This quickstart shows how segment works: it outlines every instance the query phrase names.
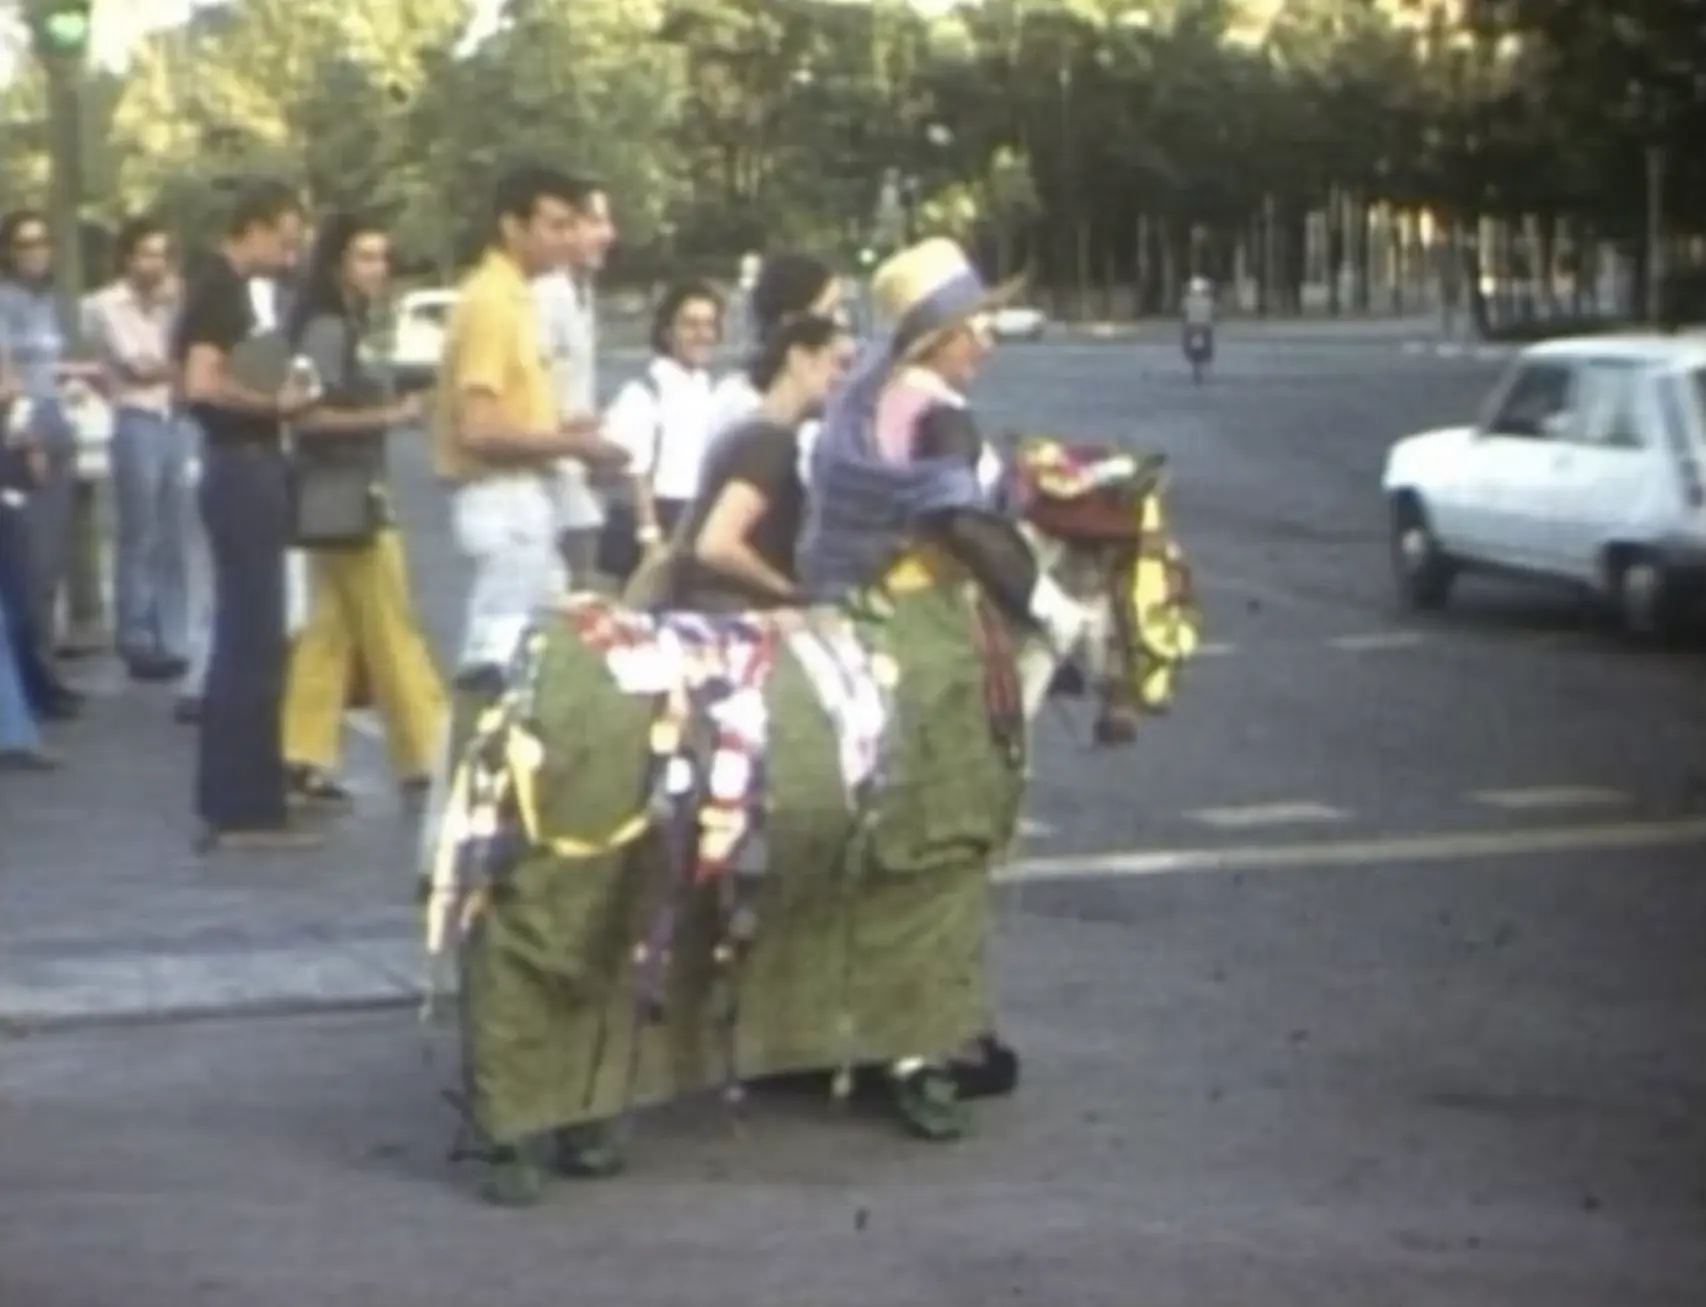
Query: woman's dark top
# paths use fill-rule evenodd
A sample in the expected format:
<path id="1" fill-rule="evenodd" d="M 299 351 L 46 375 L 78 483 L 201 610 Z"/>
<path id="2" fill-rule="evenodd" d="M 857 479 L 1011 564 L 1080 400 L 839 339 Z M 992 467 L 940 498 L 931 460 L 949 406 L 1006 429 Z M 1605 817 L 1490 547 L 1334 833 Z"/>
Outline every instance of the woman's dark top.
<path id="1" fill-rule="evenodd" d="M 693 545 L 724 489 L 740 482 L 752 487 L 765 499 L 766 507 L 750 531 L 747 543 L 770 567 L 791 581 L 797 577 L 795 553 L 806 506 L 806 493 L 798 472 L 798 446 L 796 429 L 756 417 L 733 428 L 713 442 L 702 469 L 698 494 L 688 509 L 680 537 L 680 556 L 676 563 L 673 606 L 695 611 L 724 612 L 784 606 L 784 602 L 772 593 L 706 566 L 693 556 Z"/>

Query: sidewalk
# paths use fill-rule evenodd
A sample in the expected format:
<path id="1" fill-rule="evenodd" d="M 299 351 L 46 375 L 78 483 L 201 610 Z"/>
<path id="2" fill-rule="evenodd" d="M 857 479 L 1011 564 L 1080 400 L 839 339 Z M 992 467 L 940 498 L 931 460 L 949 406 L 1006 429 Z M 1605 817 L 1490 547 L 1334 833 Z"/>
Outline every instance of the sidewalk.
<path id="1" fill-rule="evenodd" d="M 216 853 L 203 859 L 192 852 L 194 730 L 170 721 L 171 691 L 124 683 L 116 668 L 105 665 L 72 673 L 92 692 L 85 718 L 53 733 L 66 761 L 57 773 L 0 776 L 0 1028 L 269 1008 L 344 1006 L 406 1001 L 415 990 L 420 963 L 412 899 L 415 826 L 391 791 L 379 742 L 352 731 L 347 766 L 359 789 L 356 811 L 327 819 L 323 847 L 292 854 Z"/>

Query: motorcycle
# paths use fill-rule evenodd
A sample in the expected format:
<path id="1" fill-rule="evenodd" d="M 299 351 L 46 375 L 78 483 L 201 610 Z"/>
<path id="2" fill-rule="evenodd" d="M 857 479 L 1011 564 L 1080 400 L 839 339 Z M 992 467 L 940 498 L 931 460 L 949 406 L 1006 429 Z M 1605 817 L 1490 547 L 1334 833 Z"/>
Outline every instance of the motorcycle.
<path id="1" fill-rule="evenodd" d="M 1188 324 L 1183 329 L 1182 344 L 1184 355 L 1191 368 L 1193 383 L 1200 386 L 1204 381 L 1208 365 L 1212 359 L 1214 350 L 1213 327 L 1208 325 Z"/>

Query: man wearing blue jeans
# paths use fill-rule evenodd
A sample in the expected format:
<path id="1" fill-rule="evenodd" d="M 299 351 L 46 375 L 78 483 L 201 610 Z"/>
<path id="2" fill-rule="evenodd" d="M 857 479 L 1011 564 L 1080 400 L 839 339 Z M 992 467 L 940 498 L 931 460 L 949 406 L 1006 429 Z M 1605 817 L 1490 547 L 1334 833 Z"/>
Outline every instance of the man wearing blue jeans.
<path id="1" fill-rule="evenodd" d="M 170 279 L 170 239 L 155 221 L 139 220 L 128 225 L 118 236 L 119 279 L 91 299 L 88 312 L 91 339 L 106 372 L 116 414 L 111 456 L 118 523 L 115 587 L 118 613 L 118 648 L 134 679 L 173 680 L 183 676 L 189 666 L 185 520 L 190 510 L 188 474 L 192 434 L 173 408 L 170 385 L 169 336 L 177 306 Z"/>

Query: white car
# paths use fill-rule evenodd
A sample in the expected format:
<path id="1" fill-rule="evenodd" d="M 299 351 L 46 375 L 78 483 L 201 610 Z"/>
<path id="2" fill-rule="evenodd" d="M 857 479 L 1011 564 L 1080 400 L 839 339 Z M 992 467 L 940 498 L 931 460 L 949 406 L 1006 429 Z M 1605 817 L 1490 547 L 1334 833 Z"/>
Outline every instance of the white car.
<path id="1" fill-rule="evenodd" d="M 1456 576 L 1468 569 L 1484 569 L 1573 583 L 1611 601 L 1629 633 L 1658 636 L 1674 626 L 1692 602 L 1706 595 L 1706 337 L 1629 335 L 1562 339 L 1527 348 L 1512 362 L 1472 425 L 1428 431 L 1399 440 L 1388 453 L 1382 484 L 1390 507 L 1394 566 L 1402 600 L 1416 608 L 1444 605 Z"/>
<path id="2" fill-rule="evenodd" d="M 452 289 L 427 289 L 409 292 L 402 296 L 395 310 L 390 359 L 392 369 L 399 383 L 406 387 L 430 384 L 438 371 L 443 351 L 445 330 L 451 309 L 457 300 L 457 292 Z"/>
<path id="3" fill-rule="evenodd" d="M 991 329 L 996 338 L 1002 340 L 1040 340 L 1044 334 L 1047 324 L 1047 316 L 1035 307 L 1019 305 L 1009 305 L 998 309 L 991 316 L 990 323 Z"/>

